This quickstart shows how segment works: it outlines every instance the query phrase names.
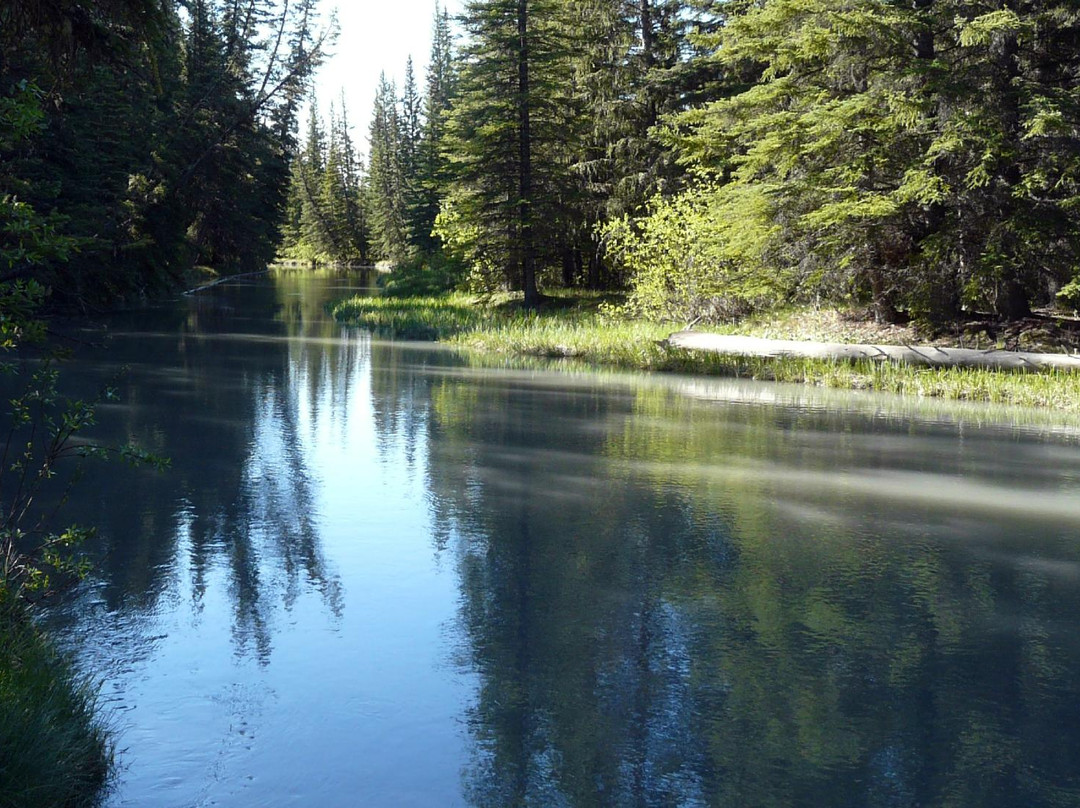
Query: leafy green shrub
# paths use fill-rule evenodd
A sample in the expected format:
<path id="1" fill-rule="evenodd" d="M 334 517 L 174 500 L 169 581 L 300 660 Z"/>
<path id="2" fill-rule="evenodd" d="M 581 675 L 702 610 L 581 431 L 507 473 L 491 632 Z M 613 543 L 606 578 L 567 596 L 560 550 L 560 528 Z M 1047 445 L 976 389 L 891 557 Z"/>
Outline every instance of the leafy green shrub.
<path id="1" fill-rule="evenodd" d="M 605 227 L 604 241 L 608 258 L 625 267 L 632 281 L 628 309 L 634 314 L 655 319 L 724 321 L 776 304 L 789 297 L 795 286 L 794 274 L 775 267 L 768 258 L 777 230 L 768 196 L 758 188 L 734 185 L 718 188 L 705 184 L 674 198 L 654 200 L 648 216 L 634 221 L 618 220 Z"/>
<path id="2" fill-rule="evenodd" d="M 466 274 L 464 263 L 440 251 L 430 255 L 420 256 L 397 265 L 390 274 L 379 280 L 386 295 L 393 297 L 421 297 L 441 294 L 459 288 L 463 282 Z"/>

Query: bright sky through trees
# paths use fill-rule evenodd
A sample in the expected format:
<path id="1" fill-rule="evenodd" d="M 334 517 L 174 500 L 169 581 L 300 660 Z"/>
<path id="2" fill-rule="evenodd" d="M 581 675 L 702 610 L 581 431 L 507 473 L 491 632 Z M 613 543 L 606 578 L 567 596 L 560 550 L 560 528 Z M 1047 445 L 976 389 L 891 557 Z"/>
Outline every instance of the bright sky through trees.
<path id="1" fill-rule="evenodd" d="M 340 34 L 331 58 L 321 67 L 316 78 L 316 93 L 320 108 L 325 116 L 332 101 L 336 104 L 344 89 L 353 134 L 366 154 L 367 131 L 380 72 L 385 71 L 388 78 L 395 81 L 400 91 L 404 79 L 406 60 L 412 55 L 418 83 L 423 81 L 429 54 L 436 0 L 392 0 L 384 3 L 371 0 L 338 0 L 337 11 Z M 439 8 L 445 8 L 453 18 L 462 11 L 462 0 L 438 0 Z M 326 3 L 327 14 L 334 6 Z"/>

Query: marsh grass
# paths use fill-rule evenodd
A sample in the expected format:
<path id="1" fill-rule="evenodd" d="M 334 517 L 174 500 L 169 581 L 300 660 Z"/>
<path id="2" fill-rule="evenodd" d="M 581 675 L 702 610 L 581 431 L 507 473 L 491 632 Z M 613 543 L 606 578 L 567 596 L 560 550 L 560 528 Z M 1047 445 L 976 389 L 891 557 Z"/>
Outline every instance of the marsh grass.
<path id="1" fill-rule="evenodd" d="M 356 297 L 337 304 L 333 310 L 334 317 L 340 321 L 370 330 L 378 335 L 402 340 L 444 340 L 463 331 L 476 328 L 482 323 L 485 307 L 480 307 L 469 295 L 449 294 L 440 296 L 414 297 Z"/>
<path id="2" fill-rule="evenodd" d="M 928 368 L 874 360 L 844 361 L 782 357 L 731 356 L 677 349 L 665 345 L 665 339 L 683 324 L 632 320 L 608 312 L 604 305 L 610 300 L 599 294 L 550 299 L 539 312 L 525 312 L 507 295 L 482 299 L 459 293 L 435 297 L 409 298 L 355 298 L 337 305 L 333 313 L 338 319 L 392 338 L 438 340 L 465 350 L 508 356 L 572 359 L 589 364 L 641 370 L 677 372 L 806 384 L 839 389 L 870 390 L 897 394 L 1080 412 L 1080 374 L 1058 369 L 1009 371 L 969 368 Z M 747 333 L 792 338 L 791 327 L 757 320 Z M 717 330 L 737 334 L 737 326 Z M 813 338 L 813 333 L 799 333 L 801 338 Z M 817 337 L 836 339 L 835 333 Z"/>
<path id="3" fill-rule="evenodd" d="M 112 750 L 105 727 L 95 715 L 96 692 L 19 608 L 7 606 L 0 609 L 0 785 L 0 806 L 7 808 L 41 808 L 45 806 L 79 807 L 97 805 L 111 768 Z"/>

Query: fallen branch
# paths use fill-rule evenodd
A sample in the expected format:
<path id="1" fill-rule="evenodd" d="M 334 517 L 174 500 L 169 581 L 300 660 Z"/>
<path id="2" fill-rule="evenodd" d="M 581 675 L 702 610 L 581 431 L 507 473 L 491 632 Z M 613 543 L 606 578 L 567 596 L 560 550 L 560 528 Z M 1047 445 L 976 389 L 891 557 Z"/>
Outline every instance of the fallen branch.
<path id="1" fill-rule="evenodd" d="M 183 296 L 190 296 L 217 286 L 224 283 L 238 279 L 262 276 L 268 274 L 270 270 L 267 269 L 253 272 L 223 276 L 211 282 L 196 287 L 183 292 Z"/>

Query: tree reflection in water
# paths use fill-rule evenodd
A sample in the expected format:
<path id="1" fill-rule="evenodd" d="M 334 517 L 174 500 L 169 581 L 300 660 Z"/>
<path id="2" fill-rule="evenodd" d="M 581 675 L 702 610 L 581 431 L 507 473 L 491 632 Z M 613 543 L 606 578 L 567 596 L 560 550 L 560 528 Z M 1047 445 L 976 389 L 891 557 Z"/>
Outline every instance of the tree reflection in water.
<path id="1" fill-rule="evenodd" d="M 1039 447 L 1019 444 L 1008 460 L 986 463 L 985 435 L 970 433 L 962 443 L 951 426 L 768 406 L 719 408 L 651 387 L 622 400 L 605 390 L 508 383 L 496 377 L 443 382 L 434 391 L 430 466 L 432 505 L 460 569 L 467 662 L 482 678 L 469 723 L 476 751 L 465 780 L 469 800 L 477 806 L 1065 805 L 1080 799 L 1080 769 L 1072 753 L 1080 739 L 1080 641 L 1064 616 L 1078 614 L 1076 525 L 1009 512 L 1005 496 L 1017 479 L 1077 472 L 1038 466 Z M 941 502 L 936 490 L 960 478 L 977 497 L 966 506 Z"/>
<path id="2" fill-rule="evenodd" d="M 341 596 L 338 576 L 330 570 L 320 548 L 314 481 L 304 456 L 311 444 L 312 419 L 320 406 L 332 409 L 348 397 L 359 367 L 367 361 L 367 342 L 358 338 L 341 340 L 323 308 L 335 295 L 320 277 L 283 273 L 271 284 L 252 284 L 193 299 L 189 308 L 173 315 L 181 320 L 161 323 L 161 310 L 131 314 L 130 337 L 118 332 L 111 341 L 111 359 L 130 368 L 119 390 L 121 405 L 104 408 L 99 417 L 107 433 L 127 435 L 173 461 L 167 474 L 115 469 L 94 488 L 95 501 L 72 503 L 99 527 L 102 538 L 97 550 L 107 612 L 155 611 L 157 601 L 186 580 L 195 609 L 199 609 L 212 574 L 224 572 L 233 612 L 233 636 L 237 655 L 252 654 L 265 665 L 272 652 L 272 615 L 278 608 L 290 609 L 303 589 L 317 593 L 332 616 L 339 615 Z M 229 302 L 234 294 L 242 297 L 242 309 L 264 315 L 250 320 L 250 333 L 238 328 L 238 309 Z M 157 330 L 140 333 L 151 321 Z"/>
<path id="3" fill-rule="evenodd" d="M 335 777 L 304 786 L 332 803 L 382 775 L 395 795 L 418 780 L 415 759 L 396 771 L 394 754 L 442 754 L 441 769 L 414 792 L 459 797 L 451 702 L 476 682 L 465 716 L 464 800 L 485 808 L 527 806 L 1069 806 L 1080 803 L 1080 677 L 1078 495 L 1080 458 L 1071 439 L 872 411 L 748 402 L 741 385 L 699 380 L 604 381 L 602 376 L 487 369 L 445 354 L 339 334 L 322 307 L 339 292 L 319 278 L 285 273 L 270 282 L 222 289 L 163 323 L 160 310 L 116 336 L 112 357 L 133 367 L 118 405 L 102 411 L 102 428 L 174 459 L 169 474 L 117 469 L 77 511 L 100 528 L 100 627 L 87 595 L 79 625 L 99 639 L 92 650 L 133 668 L 160 633 L 189 618 L 169 605 L 189 601 L 202 625 L 160 645 L 161 659 L 182 659 L 195 644 L 218 640 L 213 615 L 229 615 L 224 640 L 184 682 L 189 701 L 146 729 L 148 743 L 166 732 L 185 732 L 189 777 L 198 777 L 208 742 L 226 751 L 249 741 L 232 727 L 286 692 L 299 714 L 269 706 L 261 726 L 280 733 L 264 746 L 260 772 L 269 783 L 293 752 L 296 732 L 323 733 L 334 743 Z M 320 456 L 326 446 L 378 456 L 362 466 L 373 479 L 352 479 L 348 458 Z M 451 585 L 431 569 L 424 535 L 395 536 L 401 519 L 430 536 L 437 566 L 457 577 Z M 175 695 L 158 667 L 154 681 L 142 704 L 170 705 Z M 460 668 L 440 670 L 438 636 L 449 635 Z M 148 771 L 174 773 L 168 742 Z M 322 749 L 303 771 L 310 782 L 332 752 Z M 374 761 L 341 763 L 362 742 Z M 371 695 L 405 690 L 414 704 Z M 430 632 L 422 642 L 386 625 Z M 248 691 L 252 667 L 263 677 L 260 690 Z M 333 564 L 325 548 L 334 516 Z M 426 495 L 431 518 L 415 514 Z M 209 742 L 198 721 L 217 728 Z M 341 512 L 318 512 L 333 500 Z"/>

